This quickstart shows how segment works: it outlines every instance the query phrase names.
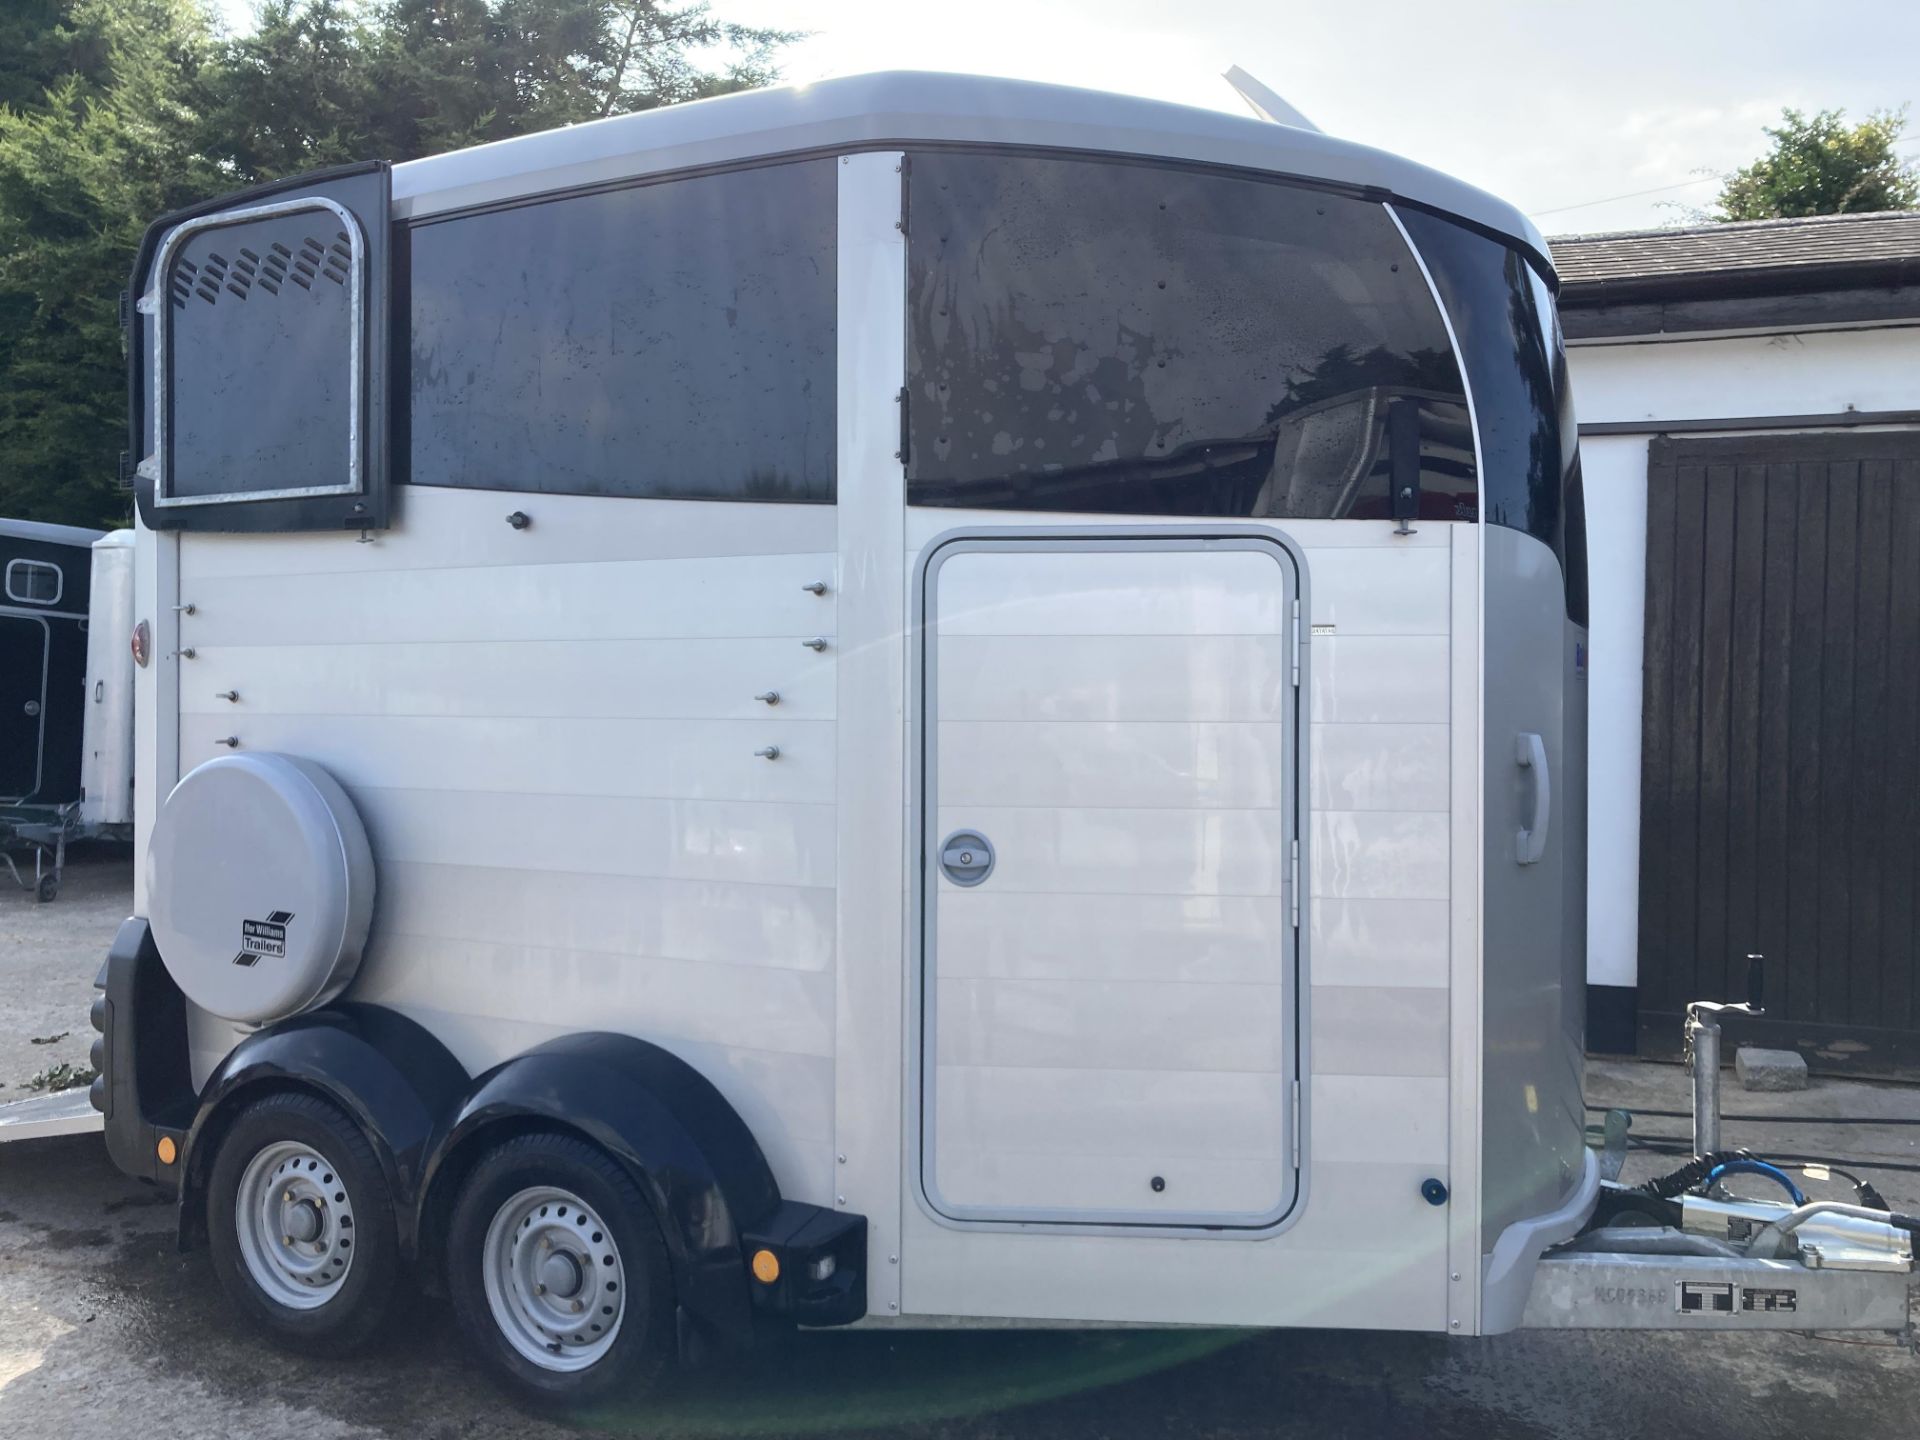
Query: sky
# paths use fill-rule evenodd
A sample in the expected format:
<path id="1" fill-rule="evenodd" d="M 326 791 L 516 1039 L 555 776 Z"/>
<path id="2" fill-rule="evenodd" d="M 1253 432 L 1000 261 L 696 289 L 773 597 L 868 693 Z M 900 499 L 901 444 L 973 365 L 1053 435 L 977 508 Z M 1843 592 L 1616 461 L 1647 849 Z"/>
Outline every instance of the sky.
<path id="1" fill-rule="evenodd" d="M 1768 143 L 1760 130 L 1785 108 L 1842 108 L 1855 117 L 1920 100 L 1920 5 L 1910 0 L 1610 0 L 1425 0 L 969 0 L 963 5 L 891 0 L 711 0 L 716 16 L 812 33 L 782 54 L 784 78 L 798 83 L 874 69 L 937 69 L 1045 80 L 1245 113 L 1220 72 L 1238 63 L 1331 134 L 1392 150 L 1481 186 L 1525 209 L 1549 235 L 1679 224 L 1713 201 L 1718 176 L 1758 156 Z M 252 0 L 218 0 L 234 29 L 249 24 Z M 1920 106 L 1902 151 L 1920 159 Z"/>

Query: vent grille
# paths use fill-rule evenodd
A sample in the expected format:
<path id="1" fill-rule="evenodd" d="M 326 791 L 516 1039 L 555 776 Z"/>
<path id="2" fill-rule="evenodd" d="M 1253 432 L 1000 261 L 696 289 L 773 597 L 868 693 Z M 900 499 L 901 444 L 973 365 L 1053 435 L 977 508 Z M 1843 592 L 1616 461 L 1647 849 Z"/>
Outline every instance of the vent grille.
<path id="1" fill-rule="evenodd" d="M 256 287 L 275 298 L 289 281 L 309 292 L 321 277 L 345 288 L 351 273 L 352 255 L 350 237 L 338 231 L 330 242 L 314 235 L 303 239 L 297 251 L 275 240 L 263 255 L 242 246 L 233 260 L 211 251 L 200 264 L 182 256 L 173 266 L 168 288 L 175 309 L 184 309 L 195 296 L 211 306 L 227 295 L 244 302 Z"/>

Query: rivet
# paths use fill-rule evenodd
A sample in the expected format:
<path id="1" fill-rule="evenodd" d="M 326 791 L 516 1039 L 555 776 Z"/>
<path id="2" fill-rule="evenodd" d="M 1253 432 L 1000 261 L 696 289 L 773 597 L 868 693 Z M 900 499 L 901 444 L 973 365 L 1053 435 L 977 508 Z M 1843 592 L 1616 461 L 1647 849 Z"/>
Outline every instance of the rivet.
<path id="1" fill-rule="evenodd" d="M 836 1198 L 836 1204 L 844 1206 L 846 1203 L 846 1199 L 844 1195 L 838 1195 Z"/>
<path id="2" fill-rule="evenodd" d="M 1460 1328 L 1461 1324 L 1460 1320 L 1454 1320 L 1450 1322 L 1450 1328 L 1457 1330 Z"/>
<path id="3" fill-rule="evenodd" d="M 1452 1272 L 1451 1279 L 1455 1282 L 1459 1282 L 1461 1279 L 1461 1274 L 1458 1272 Z"/>
<path id="4" fill-rule="evenodd" d="M 898 1259 L 897 1255 L 889 1255 L 888 1260 L 888 1264 L 898 1264 Z"/>
<path id="5" fill-rule="evenodd" d="M 838 1163 L 843 1165 L 847 1163 L 847 1157 L 844 1153 L 837 1156 Z"/>
<path id="6" fill-rule="evenodd" d="M 898 1312 L 899 1307 L 897 1302 L 889 1302 L 889 1310 L 892 1312 Z"/>

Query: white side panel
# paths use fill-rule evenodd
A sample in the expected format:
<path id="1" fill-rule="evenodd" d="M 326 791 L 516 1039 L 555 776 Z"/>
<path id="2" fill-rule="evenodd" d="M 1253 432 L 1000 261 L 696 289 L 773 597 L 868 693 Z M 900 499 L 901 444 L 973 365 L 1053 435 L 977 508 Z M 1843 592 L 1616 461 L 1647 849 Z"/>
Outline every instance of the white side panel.
<path id="1" fill-rule="evenodd" d="M 408 490 L 400 525 L 364 546 L 353 536 L 189 536 L 148 545 L 181 550 L 179 642 L 195 652 L 165 666 L 179 677 L 179 759 L 187 766 L 239 747 L 302 754 L 326 766 L 350 791 L 369 829 L 380 880 L 372 943 L 351 994 L 419 1019 L 474 1073 L 553 1036 L 592 1027 L 637 1035 L 681 1055 L 715 1083 L 753 1129 L 786 1196 L 832 1204 L 838 935 L 837 542 L 832 508 Z M 238 1036 L 198 1017 L 192 1029 L 199 1077 Z M 518 507 L 534 521 L 516 532 L 502 518 Z"/>
<path id="2" fill-rule="evenodd" d="M 120 531 L 96 541 L 92 549 L 81 782 L 84 794 L 80 816 L 89 824 L 130 824 L 134 817 L 134 666 L 129 645 L 134 619 L 136 552 L 132 532 Z"/>
<path id="3" fill-rule="evenodd" d="M 1288 524 L 1307 552 L 1311 613 L 1312 827 L 1307 1173 L 1312 1177 L 1299 1218 L 1272 1237 L 1234 1241 L 949 1226 L 917 1207 L 906 1212 L 905 1309 L 908 1313 L 1217 1324 L 1448 1328 L 1450 1317 L 1472 1322 L 1478 1129 L 1463 1142 L 1455 1086 L 1478 1075 L 1472 1000 L 1463 1017 L 1455 986 L 1477 994 L 1477 527 L 1430 525 L 1396 538 L 1388 525 L 1346 521 Z M 1219 1120 L 1271 1103 L 1259 1074 L 1226 1067 L 1258 1054 L 1257 992 L 1267 957 L 1257 939 L 1285 910 L 1274 895 L 1226 893 L 1220 877 L 1260 877 L 1261 829 L 1240 810 L 1206 834 L 1169 825 L 1169 771 L 1213 795 L 1231 788 L 1213 764 L 1240 754 L 1241 729 L 1273 720 L 1288 670 L 1285 647 L 1236 636 L 941 636 L 938 742 L 976 756 L 978 800 L 1001 802 L 994 819 L 1059 808 L 1058 825 L 1039 834 L 1064 856 L 1105 835 L 1114 856 L 1177 856 L 1185 894 L 1101 884 L 1099 865 L 1081 867 L 1088 894 L 1062 895 L 1014 884 L 940 890 L 941 976 L 963 1017 L 954 1038 L 1006 1062 L 977 1068 L 973 1100 L 998 1116 L 999 1152 L 972 1156 L 983 1191 L 1009 1203 L 1036 1182 L 1089 1198 L 1116 1182 L 1102 1158 L 1138 1141 L 1138 1116 L 1180 1099 L 1179 1146 L 1216 1155 L 1241 1195 L 1257 1190 L 1271 1132 Z M 1204 1011 L 1218 1042 L 1199 1055 L 1158 1031 L 1141 1053 L 1195 1065 L 1176 1087 L 1131 1054 L 1120 1069 L 1063 1070 L 1055 1063 L 1073 1035 L 1060 995 L 1099 987 L 1092 1009 L 1153 991 L 1160 1006 L 1187 986 L 1225 1001 Z M 954 527 L 1007 524 L 1009 516 L 908 509 L 909 554 Z M 1040 735 L 1082 727 L 1108 745 L 1124 734 L 1133 766 Z M 1043 764 L 1004 751 L 990 776 L 984 735 L 1003 728 L 1048 757 Z M 1437 1209 L 1419 1195 L 1425 1178 L 1445 1180 L 1455 1198 Z M 1464 1233 L 1463 1284 L 1450 1281 L 1449 1235 Z M 1021 522 L 1078 526 L 1104 517 L 1020 517 Z M 1070 1123 L 1085 1143 L 1058 1142 Z"/>

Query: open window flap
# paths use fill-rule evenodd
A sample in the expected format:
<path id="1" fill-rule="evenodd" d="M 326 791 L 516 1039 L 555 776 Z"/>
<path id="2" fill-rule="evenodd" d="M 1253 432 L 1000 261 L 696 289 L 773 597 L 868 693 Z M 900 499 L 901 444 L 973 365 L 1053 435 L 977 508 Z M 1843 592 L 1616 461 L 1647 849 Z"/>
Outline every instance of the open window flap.
<path id="1" fill-rule="evenodd" d="M 384 528 L 389 518 L 390 168 L 382 161 L 295 177 L 169 215 L 149 228 L 134 269 L 129 325 L 131 449 L 139 514 L 151 529 L 269 532 Z"/>

